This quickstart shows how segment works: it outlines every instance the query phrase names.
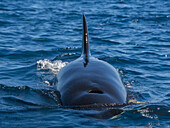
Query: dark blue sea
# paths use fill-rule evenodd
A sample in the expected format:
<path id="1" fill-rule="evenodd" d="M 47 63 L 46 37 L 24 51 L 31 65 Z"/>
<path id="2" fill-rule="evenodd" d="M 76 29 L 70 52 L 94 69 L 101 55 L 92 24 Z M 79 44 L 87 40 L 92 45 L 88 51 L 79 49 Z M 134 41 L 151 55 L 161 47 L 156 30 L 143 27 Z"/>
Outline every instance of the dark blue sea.
<path id="1" fill-rule="evenodd" d="M 168 0 L 110 0 L 78 0 L 0 0 L 0 128 L 46 128 L 69 127 L 76 127 L 85 128 L 89 127 L 98 128 L 123 127 L 127 128 L 136 127 L 163 127 L 167 128 L 170 127 L 170 1 Z M 70 62 L 76 59 L 81 55 L 82 33 L 82 16 L 83 12 L 86 16 L 88 26 L 90 42 L 91 54 L 98 59 L 103 60 L 111 64 L 117 69 L 128 92 L 129 99 L 137 104 L 123 106 L 124 112 L 119 115 L 106 119 L 94 118 L 86 115 L 80 111 L 58 107 L 57 98 L 54 87 L 57 82 L 56 77 L 59 70 Z"/>

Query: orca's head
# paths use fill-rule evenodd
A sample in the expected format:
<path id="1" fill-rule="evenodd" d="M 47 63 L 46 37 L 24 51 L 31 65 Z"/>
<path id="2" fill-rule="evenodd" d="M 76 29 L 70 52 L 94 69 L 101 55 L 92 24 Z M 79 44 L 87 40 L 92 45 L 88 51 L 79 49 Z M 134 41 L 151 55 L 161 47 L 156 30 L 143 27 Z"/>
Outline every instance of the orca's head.
<path id="1" fill-rule="evenodd" d="M 109 64 L 103 61 L 96 59 L 90 57 L 89 60 L 88 64 L 85 68 L 83 58 L 80 58 L 70 63 L 62 69 L 61 70 L 58 75 L 58 81 L 57 90 L 60 92 L 62 104 L 66 106 L 79 105 L 101 104 L 106 104 L 115 103 L 119 104 L 126 103 L 126 96 L 127 96 L 125 88 L 121 81 L 121 80 L 118 73 L 115 68 L 114 68 Z"/>

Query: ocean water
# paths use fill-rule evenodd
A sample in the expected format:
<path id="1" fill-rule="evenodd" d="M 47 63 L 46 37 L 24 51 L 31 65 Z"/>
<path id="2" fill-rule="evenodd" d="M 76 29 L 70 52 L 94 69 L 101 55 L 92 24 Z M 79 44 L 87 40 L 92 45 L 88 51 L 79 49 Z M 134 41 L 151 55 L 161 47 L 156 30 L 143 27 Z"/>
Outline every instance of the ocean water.
<path id="1" fill-rule="evenodd" d="M 95 127 L 93 128 L 113 127 L 170 127 L 170 0 L 149 0 L 145 1 L 137 0 L 117 0 L 113 1 L 107 0 L 96 0 L 92 1 L 88 0 L 47 0 L 0 0 L 0 128 L 33 128 L 37 127 L 42 128 L 69 127 Z M 128 105 L 123 108 L 124 112 L 121 114 L 108 119 L 100 119 L 87 116 L 79 111 L 68 109 L 58 107 L 58 100 L 53 86 L 57 83 L 56 76 L 59 70 L 67 64 L 79 57 L 81 53 L 82 31 L 82 13 L 86 15 L 88 26 L 90 41 L 90 46 L 92 55 L 113 65 L 119 72 L 123 82 L 128 92 L 129 99 L 139 103 L 134 105 Z"/>

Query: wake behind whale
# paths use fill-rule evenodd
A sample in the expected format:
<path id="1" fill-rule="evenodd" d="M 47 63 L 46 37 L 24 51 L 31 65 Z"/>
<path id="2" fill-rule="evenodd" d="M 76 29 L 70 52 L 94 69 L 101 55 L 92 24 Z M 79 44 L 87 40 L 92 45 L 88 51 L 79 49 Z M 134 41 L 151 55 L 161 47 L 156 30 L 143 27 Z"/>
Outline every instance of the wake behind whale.
<path id="1" fill-rule="evenodd" d="M 67 106 L 86 105 L 107 104 L 125 104 L 127 101 L 127 93 L 118 73 L 114 67 L 106 62 L 98 59 L 91 56 L 88 37 L 88 33 L 86 20 L 84 14 L 83 17 L 83 35 L 82 48 L 82 52 L 81 56 L 77 59 L 73 61 L 60 70 L 57 76 L 58 82 L 56 86 L 57 91 L 59 91 L 60 95 L 61 102 L 63 106 Z"/>

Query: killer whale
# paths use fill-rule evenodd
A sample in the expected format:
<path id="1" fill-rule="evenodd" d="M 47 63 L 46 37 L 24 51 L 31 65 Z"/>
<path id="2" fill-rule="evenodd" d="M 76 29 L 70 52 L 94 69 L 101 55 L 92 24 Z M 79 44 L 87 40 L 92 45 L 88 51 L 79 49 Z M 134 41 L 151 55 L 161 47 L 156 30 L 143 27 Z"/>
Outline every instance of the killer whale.
<path id="1" fill-rule="evenodd" d="M 91 56 L 89 44 L 88 33 L 87 25 L 85 16 L 83 14 L 83 29 L 82 48 L 82 52 L 81 56 L 77 59 L 71 62 L 67 65 L 61 69 L 57 75 L 58 82 L 56 86 L 57 90 L 60 94 L 60 99 L 63 106 L 85 105 L 104 104 L 123 104 L 127 102 L 127 93 L 119 75 L 119 74 L 113 66 L 106 62 L 98 59 Z"/>

